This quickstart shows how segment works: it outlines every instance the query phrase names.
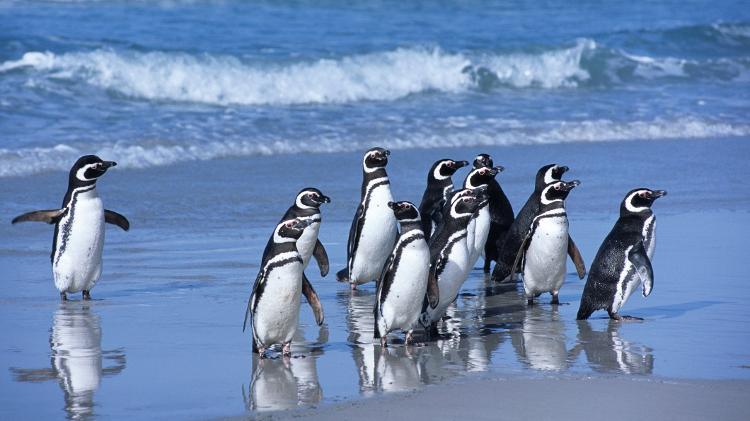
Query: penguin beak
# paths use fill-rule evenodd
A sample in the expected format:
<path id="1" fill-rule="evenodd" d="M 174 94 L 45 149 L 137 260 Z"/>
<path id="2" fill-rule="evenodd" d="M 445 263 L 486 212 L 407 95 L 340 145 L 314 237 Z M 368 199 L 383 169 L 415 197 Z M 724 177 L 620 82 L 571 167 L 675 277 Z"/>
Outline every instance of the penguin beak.
<path id="1" fill-rule="evenodd" d="M 503 172 L 505 168 L 502 166 L 498 165 L 493 168 L 496 172 L 497 173 Z"/>
<path id="2" fill-rule="evenodd" d="M 391 150 L 385 150 L 384 152 L 386 156 L 389 156 L 391 152 L 389 151 Z"/>
<path id="3" fill-rule="evenodd" d="M 654 190 L 656 191 L 652 191 L 652 197 L 655 199 L 662 197 L 667 195 L 667 191 L 663 190 Z"/>
<path id="4" fill-rule="evenodd" d="M 117 163 L 113 161 L 103 161 L 103 168 L 105 169 L 109 169 L 107 168 L 113 167 L 117 165 Z"/>
<path id="5" fill-rule="evenodd" d="M 464 160 L 462 161 L 454 161 L 453 168 L 458 169 L 463 167 L 469 165 L 469 162 Z"/>
<path id="6" fill-rule="evenodd" d="M 394 210 L 396 210 L 398 207 L 397 203 L 393 202 L 388 202 L 387 206 L 391 209 Z"/>
<path id="7" fill-rule="evenodd" d="M 331 201 L 331 200 L 328 196 L 324 196 L 324 194 L 321 198 L 321 203 L 330 203 Z"/>
<path id="8" fill-rule="evenodd" d="M 569 191 L 576 187 L 580 184 L 580 181 L 578 180 L 573 180 L 569 182 L 563 182 L 563 190 L 565 191 Z"/>

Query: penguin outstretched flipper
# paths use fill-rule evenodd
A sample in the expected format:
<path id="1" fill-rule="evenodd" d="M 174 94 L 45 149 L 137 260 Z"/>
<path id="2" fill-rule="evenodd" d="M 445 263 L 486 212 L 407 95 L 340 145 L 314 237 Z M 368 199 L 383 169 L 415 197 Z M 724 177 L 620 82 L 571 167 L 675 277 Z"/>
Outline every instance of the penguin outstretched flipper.
<path id="1" fill-rule="evenodd" d="M 653 282 L 654 278 L 652 266 L 642 241 L 640 241 L 631 249 L 628 255 L 629 261 L 633 264 L 637 274 L 642 282 L 643 296 L 646 297 L 650 294 L 653 288 Z"/>
<path id="2" fill-rule="evenodd" d="M 104 209 L 105 222 L 107 223 L 119 226 L 119 227 L 125 231 L 128 231 L 130 226 L 129 222 L 126 217 L 116 212 L 109 210 Z"/>
<path id="3" fill-rule="evenodd" d="M 514 260 L 510 273 L 511 281 L 515 281 L 517 274 L 517 269 L 528 246 L 529 240 L 532 238 L 535 227 L 535 224 L 532 224 L 532 228 L 531 228 L 522 242 Z"/>
<path id="4" fill-rule="evenodd" d="M 583 279 L 586 274 L 586 267 L 580 252 L 570 236 L 568 236 L 568 254 L 574 263 L 579 279 Z"/>
<path id="5" fill-rule="evenodd" d="M 14 224 L 22 222 L 45 222 L 49 224 L 54 224 L 58 222 L 65 214 L 67 212 L 67 208 L 63 208 L 61 209 L 45 210 L 41 210 L 25 213 L 14 218 L 11 223 Z"/>
<path id="6" fill-rule="evenodd" d="M 323 278 L 328 274 L 329 270 L 329 262 L 326 250 L 318 238 L 315 247 L 313 251 L 313 255 L 318 263 L 320 269 L 320 273 Z"/>
<path id="7" fill-rule="evenodd" d="M 304 273 L 303 272 L 302 279 L 302 294 L 304 295 L 313 311 L 316 319 L 316 322 L 319 326 L 323 324 L 324 320 L 324 314 L 322 306 L 319 298 L 316 292 Z"/>

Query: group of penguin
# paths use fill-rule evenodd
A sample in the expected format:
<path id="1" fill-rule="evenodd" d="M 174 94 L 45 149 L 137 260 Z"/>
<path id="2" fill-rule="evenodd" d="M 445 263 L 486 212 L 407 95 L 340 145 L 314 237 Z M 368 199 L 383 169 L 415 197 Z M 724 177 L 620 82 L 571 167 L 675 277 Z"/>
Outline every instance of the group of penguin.
<path id="1" fill-rule="evenodd" d="M 378 147 L 368 150 L 362 160 L 363 178 L 360 201 L 352 223 L 347 244 L 347 266 L 337 273 L 337 281 L 349 283 L 352 289 L 375 280 L 377 286 L 374 335 L 386 347 L 388 333 L 398 330 L 406 332 L 405 344 L 411 344 L 414 329 L 423 326 L 428 337 L 437 333 L 437 327 L 480 256 L 484 256 L 483 272 L 488 273 L 493 261 L 492 281 L 501 282 L 512 281 L 521 273 L 525 295 L 530 306 L 543 292 L 552 294 L 552 304 L 558 304 L 558 294 L 565 277 L 567 255 L 572 259 L 581 280 L 587 272 L 581 254 L 570 236 L 565 201 L 570 191 L 581 183 L 561 180 L 568 167 L 552 164 L 544 166 L 537 172 L 534 191 L 517 216 L 495 177 L 501 170 L 486 153 L 477 155 L 461 189 L 454 189 L 452 176 L 469 162 L 443 159 L 433 164 L 427 176 L 427 186 L 419 207 L 408 201 L 394 201 L 386 168 L 390 151 Z M 318 238 L 321 221 L 320 206 L 331 199 L 314 187 L 301 190 L 268 239 L 247 306 L 243 331 L 251 318 L 253 351 L 263 357 L 270 346 L 281 344 L 283 356 L 291 355 L 291 341 L 297 328 L 302 294 L 309 304 L 319 325 L 325 320 L 321 302 L 303 270 L 314 255 L 323 277 L 330 271 L 327 252 Z M 61 208 L 29 212 L 14 218 L 12 222 L 40 221 L 55 225 L 51 259 L 55 284 L 63 301 L 67 293 L 82 292 L 84 301 L 90 299 L 90 292 L 100 277 L 105 222 L 129 230 L 129 222 L 123 215 L 104 208 L 96 189 L 96 180 L 117 164 L 89 154 L 78 159 L 69 172 L 69 186 Z M 620 216 L 594 257 L 576 318 L 585 320 L 596 310 L 606 310 L 612 320 L 626 319 L 618 313 L 631 294 L 641 286 L 644 297 L 652 293 L 654 273 L 651 265 L 655 244 L 655 217 L 650 207 L 657 198 L 667 195 L 665 191 L 640 188 L 629 191 L 620 205 Z"/>

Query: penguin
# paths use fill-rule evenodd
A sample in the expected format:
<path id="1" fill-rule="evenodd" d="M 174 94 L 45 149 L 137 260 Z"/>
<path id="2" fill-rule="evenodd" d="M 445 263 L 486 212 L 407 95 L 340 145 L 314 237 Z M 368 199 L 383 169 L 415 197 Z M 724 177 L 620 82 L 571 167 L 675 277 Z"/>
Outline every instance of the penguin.
<path id="1" fill-rule="evenodd" d="M 441 227 L 429 242 L 430 252 L 430 273 L 428 282 L 436 282 L 438 287 L 438 306 L 432 307 L 428 296 L 424 298 L 420 318 L 420 324 L 431 334 L 437 333 L 437 323 L 445 313 L 447 308 L 456 298 L 471 269 L 470 254 L 468 239 L 468 226 L 470 221 L 480 208 L 487 204 L 488 200 L 485 185 L 474 189 L 462 189 L 454 194 L 443 215 L 443 220 Z"/>
<path id="2" fill-rule="evenodd" d="M 629 192 L 620 205 L 620 215 L 614 226 L 601 245 L 591 266 L 590 271 L 582 296 L 577 316 L 577 320 L 586 320 L 595 310 L 606 309 L 610 318 L 615 320 L 630 319 L 643 320 L 635 317 L 619 315 L 619 311 L 633 292 L 642 284 L 642 296 L 647 297 L 653 289 L 654 275 L 651 263 L 655 246 L 655 216 L 651 208 L 655 200 L 668 194 L 663 190 L 651 190 L 647 188 L 637 188 Z"/>
<path id="3" fill-rule="evenodd" d="M 389 179 L 385 169 L 388 162 L 389 150 L 377 147 L 367 151 L 363 158 L 363 181 L 361 191 L 361 200 L 354 217 L 350 231 L 347 250 L 347 267 L 337 273 L 337 281 L 342 282 L 349 282 L 352 290 L 359 285 L 378 279 L 385 263 L 395 243 L 397 235 L 397 223 L 393 213 L 388 207 L 388 203 L 393 201 Z"/>
<path id="4" fill-rule="evenodd" d="M 104 224 L 109 222 L 128 232 L 130 226 L 129 221 L 121 214 L 105 209 L 96 189 L 96 180 L 105 174 L 109 168 L 116 166 L 116 162 L 103 160 L 96 155 L 86 155 L 79 158 L 70 170 L 68 186 L 61 208 L 57 209 L 28 212 L 13 219 L 12 224 L 29 221 L 44 222 L 55 225 L 51 255 L 51 260 L 55 285 L 59 292 L 61 300 L 67 300 L 67 294 L 82 291 L 83 300 L 91 300 L 90 292 L 100 278 L 102 270 L 102 255 L 105 231 Z"/>
<path id="5" fill-rule="evenodd" d="M 311 257 L 314 256 L 319 265 L 321 277 L 325 277 L 329 270 L 329 263 L 327 253 L 323 245 L 318 238 L 321 220 L 320 206 L 324 203 L 330 203 L 330 198 L 326 196 L 316 188 L 309 187 L 301 190 L 295 198 L 294 204 L 289 208 L 279 222 L 293 219 L 310 220 L 311 224 L 306 228 L 297 242 L 297 248 L 303 260 L 303 268 L 307 267 Z M 302 278 L 302 291 L 313 311 L 318 325 L 322 325 L 324 318 L 322 307 L 319 298 L 303 271 Z M 273 238 L 270 238 L 264 251 L 264 256 L 273 246 Z"/>
<path id="6" fill-rule="evenodd" d="M 470 267 L 473 267 L 479 257 L 485 250 L 485 246 L 491 229 L 492 219 L 490 206 L 490 202 L 493 192 L 497 195 L 497 190 L 490 186 L 493 182 L 497 184 L 494 178 L 499 172 L 503 171 L 503 167 L 498 166 L 496 167 L 484 167 L 474 168 L 467 176 L 464 183 L 464 188 L 469 189 L 475 189 L 482 186 L 486 186 L 486 192 L 488 196 L 488 202 L 480 207 L 476 213 L 471 219 L 467 228 L 467 240 L 469 245 L 470 257 Z"/>
<path id="7" fill-rule="evenodd" d="M 400 236 L 385 266 L 377 286 L 377 297 L 374 309 L 374 338 L 379 338 L 383 347 L 387 346 L 387 334 L 397 329 L 406 330 L 405 345 L 411 344 L 413 329 L 421 315 L 422 299 L 426 296 L 431 307 L 437 307 L 438 295 L 437 279 L 428 276 L 430 267 L 430 251 L 421 226 L 421 219 L 418 210 L 412 203 L 404 201 L 388 203 L 400 225 Z"/>
<path id="8" fill-rule="evenodd" d="M 264 252 L 259 272 L 257 276 L 246 309 L 243 333 L 246 327 L 248 316 L 252 319 L 253 351 L 263 358 L 267 348 L 280 342 L 283 346 L 282 355 L 288 358 L 291 354 L 291 341 L 297 328 L 302 290 L 304 264 L 302 257 L 297 248 L 297 242 L 307 227 L 313 223 L 310 219 L 303 220 L 296 218 L 280 222 L 274 230 L 270 244 Z"/>
<path id="9" fill-rule="evenodd" d="M 558 293 L 565 279 L 569 232 L 569 223 L 565 207 L 565 201 L 571 190 L 580 184 L 577 179 L 569 182 L 559 181 L 546 186 L 540 196 L 541 207 L 538 215 L 534 218 L 517 254 L 513 267 L 517 266 L 520 260 L 523 276 L 524 291 L 529 305 L 533 305 L 533 299 L 543 293 L 548 292 L 552 294 L 552 304 L 559 304 Z"/>
<path id="10" fill-rule="evenodd" d="M 419 207 L 419 211 L 422 221 L 422 230 L 427 241 L 441 221 L 443 209 L 453 191 L 453 183 L 451 177 L 458 169 L 468 165 L 468 161 L 457 161 L 449 159 L 442 159 L 435 162 L 430 169 L 427 178 L 427 186 L 421 200 Z"/>
<path id="11" fill-rule="evenodd" d="M 503 282 L 511 278 L 511 266 L 520 248 L 525 235 L 528 231 L 534 218 L 539 214 L 539 210 L 542 205 L 540 198 L 542 190 L 551 183 L 559 181 L 564 173 L 568 171 L 568 167 L 549 163 L 538 170 L 535 181 L 535 189 L 526 202 L 520 212 L 516 216 L 498 250 L 498 258 L 492 273 L 491 279 L 496 282 Z M 573 240 L 569 238 L 568 243 L 569 247 L 568 252 L 576 267 L 579 279 L 584 279 L 586 269 L 579 251 Z"/>
<path id="12" fill-rule="evenodd" d="M 483 273 L 489 273 L 492 260 L 496 262 L 498 255 L 498 245 L 501 244 L 509 228 L 514 220 L 514 214 L 512 206 L 497 180 L 493 178 L 487 182 L 488 188 L 489 201 L 488 205 L 490 220 L 489 231 L 480 252 L 484 254 L 485 261 L 483 267 Z M 480 154 L 474 159 L 473 166 L 476 169 L 486 167 L 493 168 L 493 161 L 489 154 Z M 495 167 L 502 171 L 502 167 Z"/>

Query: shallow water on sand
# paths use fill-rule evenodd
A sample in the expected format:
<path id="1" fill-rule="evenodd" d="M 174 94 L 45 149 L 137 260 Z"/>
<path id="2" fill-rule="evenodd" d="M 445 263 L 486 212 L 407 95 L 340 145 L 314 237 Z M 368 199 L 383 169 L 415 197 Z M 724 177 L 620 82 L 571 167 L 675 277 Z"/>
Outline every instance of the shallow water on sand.
<path id="1" fill-rule="evenodd" d="M 108 228 L 103 279 L 92 292 L 93 302 L 58 302 L 47 259 L 53 230 L 44 224 L 9 225 L 8 220 L 23 211 L 54 207 L 64 194 L 65 173 L 59 172 L 3 180 L 0 264 L 4 286 L 0 293 L 0 319 L 6 322 L 6 334 L 0 344 L 0 391 L 2 417 L 59 418 L 63 413 L 75 420 L 91 416 L 141 418 L 202 418 L 288 408 L 360 397 L 382 392 L 411 390 L 478 372 L 493 376 L 547 376 L 632 375 L 663 378 L 750 379 L 750 325 L 745 316 L 750 293 L 746 285 L 746 238 L 750 230 L 750 190 L 744 176 L 750 145 L 747 139 L 732 139 L 504 147 L 500 148 L 394 151 L 389 166 L 395 199 L 419 200 L 427 168 L 437 158 L 469 159 L 486 150 L 508 169 L 498 177 L 517 211 L 530 192 L 537 167 L 555 161 L 572 167 L 565 178 L 583 181 L 567 200 L 572 234 L 589 266 L 602 239 L 614 224 L 622 195 L 634 186 L 668 189 L 669 195 L 653 205 L 658 219 L 654 292 L 646 299 L 635 293 L 622 312 L 645 318 L 642 322 L 612 323 L 600 312 L 587 322 L 574 321 L 584 281 L 578 280 L 571 264 L 560 298 L 564 305 L 550 306 L 548 296 L 541 297 L 539 306 L 526 307 L 519 284 L 493 284 L 475 269 L 451 310 L 441 338 L 422 347 L 403 347 L 401 335 L 393 336 L 394 345 L 383 351 L 372 343 L 374 283 L 353 292 L 335 281 L 333 273 L 344 265 L 347 231 L 360 193 L 359 153 L 279 156 L 197 162 L 144 170 L 114 168 L 98 185 L 106 207 L 127 215 L 133 227 L 128 233 Z M 331 260 L 331 274 L 321 280 L 314 261 L 306 271 L 323 302 L 327 322 L 319 328 L 305 303 L 291 359 L 271 358 L 261 362 L 251 355 L 250 335 L 241 331 L 244 309 L 269 231 L 301 187 L 316 185 L 334 201 L 324 206 L 321 236 Z"/>

